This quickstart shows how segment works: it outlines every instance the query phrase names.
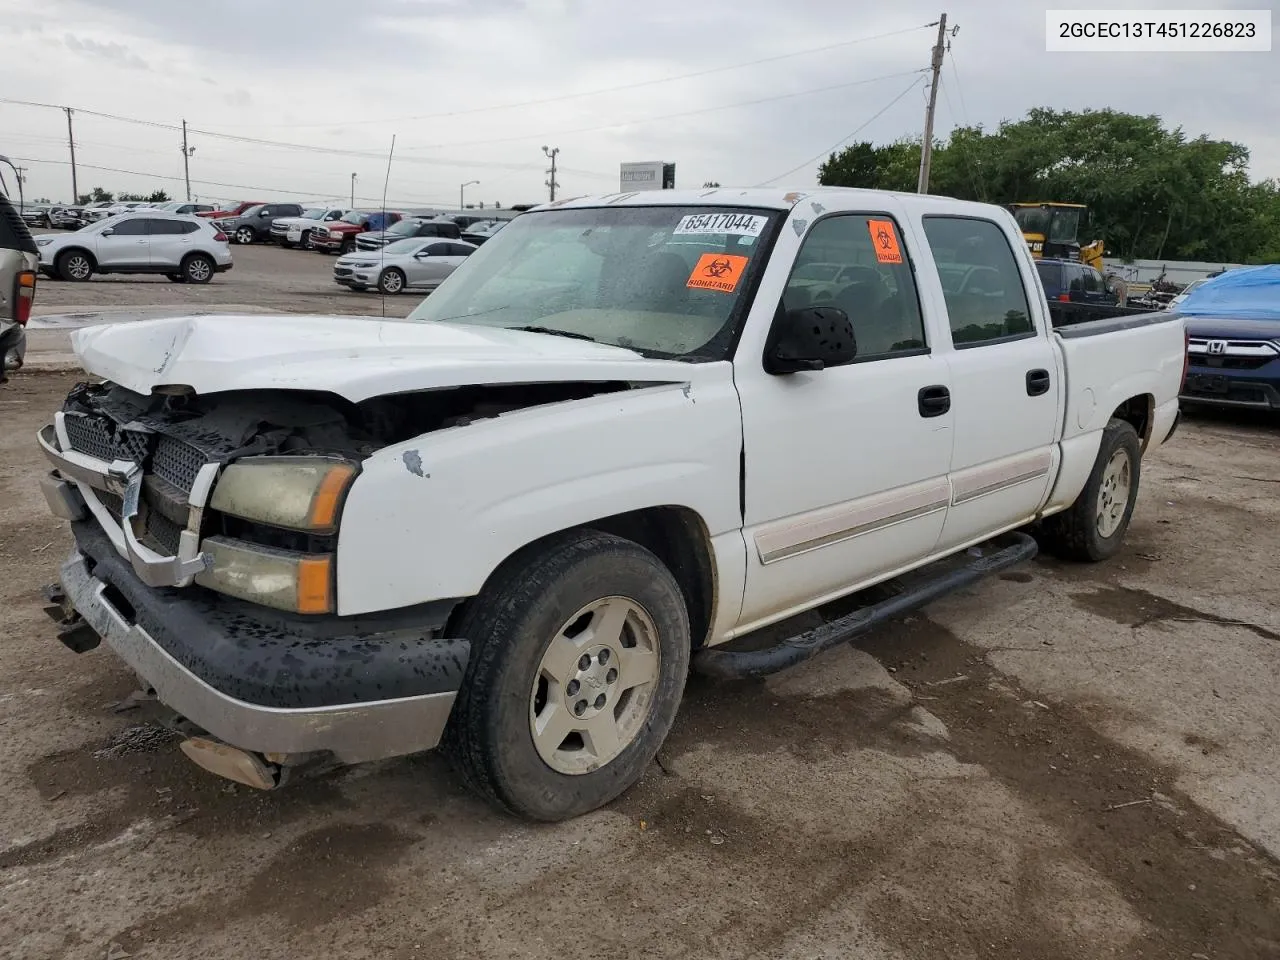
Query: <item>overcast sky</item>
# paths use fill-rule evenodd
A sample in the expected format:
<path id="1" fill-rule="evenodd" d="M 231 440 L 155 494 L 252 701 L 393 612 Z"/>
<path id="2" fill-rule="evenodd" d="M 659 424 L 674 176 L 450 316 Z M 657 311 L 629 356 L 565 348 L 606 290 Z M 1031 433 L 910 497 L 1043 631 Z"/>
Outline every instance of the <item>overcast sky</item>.
<path id="1" fill-rule="evenodd" d="M 711 3 L 663 0 L 226 0 L 203 4 L 160 0 L 0 0 L 0 97 L 64 105 L 222 134 L 309 146 L 312 150 L 240 142 L 192 132 L 191 190 L 202 199 L 347 199 L 354 171 L 358 204 L 380 198 L 392 134 L 397 141 L 388 193 L 391 201 L 456 204 L 461 182 L 474 179 L 466 200 L 507 205 L 545 198 L 543 145 L 559 146 L 561 196 L 615 191 L 623 161 L 664 160 L 677 163 L 677 185 L 813 184 L 820 156 L 861 126 L 856 138 L 885 142 L 923 130 L 924 78 L 907 73 L 926 67 L 942 2 L 851 3 L 847 0 L 749 0 Z M 958 26 L 939 95 L 938 135 L 966 121 L 991 127 L 1037 106 L 1072 109 L 1109 107 L 1161 117 L 1189 133 L 1239 141 L 1251 149 L 1254 178 L 1280 177 L 1280 54 L 1046 54 L 1043 5 L 1022 0 L 946 2 L 949 19 Z M 80 189 L 183 192 L 180 133 L 77 113 L 75 120 Z M 28 159 L 27 195 L 69 199 L 65 116 L 57 111 L 0 103 L 0 153 Z M 1273 3 L 1201 4 L 1263 9 Z"/>

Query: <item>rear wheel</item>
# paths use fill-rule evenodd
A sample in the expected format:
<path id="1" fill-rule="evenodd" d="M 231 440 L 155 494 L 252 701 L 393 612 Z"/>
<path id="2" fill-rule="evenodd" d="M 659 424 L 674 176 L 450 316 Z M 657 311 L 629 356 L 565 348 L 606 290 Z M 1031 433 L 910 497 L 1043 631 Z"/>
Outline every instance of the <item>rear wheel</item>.
<path id="1" fill-rule="evenodd" d="M 208 257 L 202 254 L 192 254 L 183 260 L 182 267 L 182 275 L 187 282 L 201 284 L 209 282 L 215 272 L 215 265 Z"/>
<path id="2" fill-rule="evenodd" d="M 405 277 L 402 271 L 396 267 L 385 269 L 379 278 L 378 288 L 381 293 L 388 295 L 396 295 L 403 291 L 405 284 Z"/>
<path id="3" fill-rule="evenodd" d="M 93 261 L 89 254 L 81 250 L 64 251 L 58 256 L 55 264 L 57 273 L 64 281 L 86 281 L 92 276 L 94 269 Z"/>
<path id="4" fill-rule="evenodd" d="M 668 569 L 650 552 L 632 541 L 593 531 L 574 531 L 524 549 L 496 572 L 464 614 L 457 632 L 471 642 L 471 655 L 445 737 L 444 748 L 470 787 L 498 807 L 531 820 L 559 822 L 607 804 L 640 779 L 670 730 L 683 691 L 690 656 L 690 629 L 682 593 Z"/>
<path id="5" fill-rule="evenodd" d="M 349 236 L 342 241 L 339 250 L 339 255 L 346 255 L 354 251 L 355 247 L 355 243 L 354 238 Z"/>
<path id="6" fill-rule="evenodd" d="M 1095 464 L 1084 489 L 1071 507 L 1044 520 L 1041 535 L 1042 542 L 1050 552 L 1065 559 L 1092 562 L 1108 559 L 1119 550 L 1130 522 L 1139 487 L 1141 462 L 1139 437 L 1134 427 L 1126 421 L 1113 418 L 1104 430 Z"/>

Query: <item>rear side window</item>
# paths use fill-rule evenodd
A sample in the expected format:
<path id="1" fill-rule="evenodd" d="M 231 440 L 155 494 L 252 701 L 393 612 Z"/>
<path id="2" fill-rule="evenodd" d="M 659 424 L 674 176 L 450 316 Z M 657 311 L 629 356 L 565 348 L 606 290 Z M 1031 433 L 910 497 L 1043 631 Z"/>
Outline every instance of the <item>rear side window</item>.
<path id="1" fill-rule="evenodd" d="M 813 306 L 834 306 L 844 311 L 853 327 L 857 348 L 856 362 L 922 352 L 927 348 L 915 282 L 897 226 L 887 214 L 841 214 L 817 221 L 806 236 L 783 294 L 782 305 L 787 310 Z"/>
<path id="2" fill-rule="evenodd" d="M 461 244 L 449 244 L 449 255 L 464 257 L 468 256 L 475 251 L 473 247 Z"/>
<path id="3" fill-rule="evenodd" d="M 1035 332 L 1024 284 L 1012 249 L 1002 229 L 993 221 L 960 217 L 928 216 L 923 218 L 924 229 L 939 273 L 946 275 L 943 286 L 953 343 L 958 349 L 1032 336 Z"/>
<path id="4" fill-rule="evenodd" d="M 1099 294 L 1103 292 L 1103 284 L 1101 276 L 1097 271 L 1089 267 L 1082 268 L 1083 276 L 1083 287 L 1086 293 Z"/>

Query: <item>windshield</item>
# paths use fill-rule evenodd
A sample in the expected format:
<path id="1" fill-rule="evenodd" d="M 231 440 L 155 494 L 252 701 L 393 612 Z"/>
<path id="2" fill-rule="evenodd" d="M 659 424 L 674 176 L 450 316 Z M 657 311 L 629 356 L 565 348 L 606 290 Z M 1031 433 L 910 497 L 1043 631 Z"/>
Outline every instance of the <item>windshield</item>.
<path id="1" fill-rule="evenodd" d="M 305 219 L 318 220 L 322 219 L 327 211 L 326 208 L 309 208 L 302 212 L 301 217 Z"/>
<path id="2" fill-rule="evenodd" d="M 1078 234 L 1081 211 L 1077 209 L 1060 209 L 1053 210 L 1052 217 L 1047 238 L 1048 242 L 1063 243 L 1075 243 Z"/>
<path id="3" fill-rule="evenodd" d="M 1015 219 L 1023 233 L 1046 235 L 1048 231 L 1051 217 L 1049 210 L 1038 207 L 1019 207 L 1014 210 Z"/>
<path id="4" fill-rule="evenodd" d="M 341 217 L 341 222 L 357 225 L 362 225 L 367 219 L 368 215 L 360 212 L 352 211 Z"/>
<path id="5" fill-rule="evenodd" d="M 419 228 L 421 221 L 417 220 L 401 220 L 387 230 L 387 234 L 403 237 L 413 236 Z"/>
<path id="6" fill-rule="evenodd" d="M 250 217 L 255 215 L 266 205 L 262 204 L 258 204 L 250 207 L 243 211 L 240 215 L 242 217 Z"/>
<path id="7" fill-rule="evenodd" d="M 410 255 L 417 252 L 424 245 L 424 241 L 420 239 L 403 239 L 388 244 L 380 249 L 388 255 Z"/>
<path id="8" fill-rule="evenodd" d="M 745 293 L 765 260 L 763 246 L 781 212 L 700 207 L 646 207 L 569 209 L 527 214 L 515 220 L 467 258 L 408 318 L 413 321 L 440 321 L 508 328 L 533 327 L 631 349 L 646 355 L 692 360 L 719 360 L 728 357 L 745 303 Z"/>

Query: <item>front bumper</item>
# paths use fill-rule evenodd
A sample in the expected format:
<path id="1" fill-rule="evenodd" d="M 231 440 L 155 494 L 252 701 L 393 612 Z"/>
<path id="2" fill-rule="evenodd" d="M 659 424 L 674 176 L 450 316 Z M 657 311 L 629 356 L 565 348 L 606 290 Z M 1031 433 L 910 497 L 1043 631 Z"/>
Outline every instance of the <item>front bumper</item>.
<path id="1" fill-rule="evenodd" d="M 1272 368 L 1280 366 L 1280 359 L 1260 371 L 1244 371 L 1210 367 L 1191 366 L 1180 397 L 1183 401 L 1216 406 L 1280 411 L 1280 378 Z"/>
<path id="2" fill-rule="evenodd" d="M 68 601 L 108 646 L 154 689 L 159 700 L 199 727 L 230 745 L 262 754 L 332 753 L 340 762 L 355 763 L 420 752 L 439 745 L 470 653 L 467 641 L 433 638 L 432 631 L 442 626 L 453 604 L 434 604 L 415 612 L 415 626 L 404 627 L 403 619 L 275 616 L 197 588 L 154 590 L 141 582 L 92 520 L 71 525 L 78 544 L 61 568 L 61 582 Z"/>

